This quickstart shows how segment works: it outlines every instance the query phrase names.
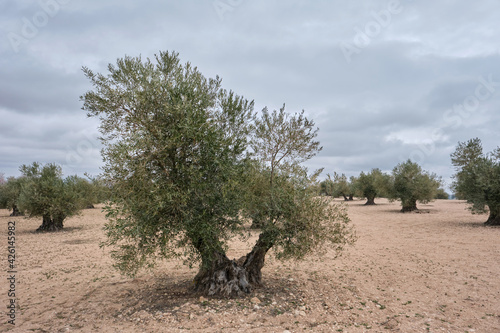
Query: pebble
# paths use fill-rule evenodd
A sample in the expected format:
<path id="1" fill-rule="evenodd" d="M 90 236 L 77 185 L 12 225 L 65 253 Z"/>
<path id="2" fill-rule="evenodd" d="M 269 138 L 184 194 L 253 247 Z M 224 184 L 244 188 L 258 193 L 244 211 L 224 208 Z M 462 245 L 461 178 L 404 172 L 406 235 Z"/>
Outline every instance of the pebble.
<path id="1" fill-rule="evenodd" d="M 295 315 L 302 316 L 306 316 L 306 315 L 305 311 L 297 310 L 295 310 Z"/>
<path id="2" fill-rule="evenodd" d="M 260 304 L 261 302 L 259 298 L 255 297 L 253 297 L 250 301 L 252 302 L 250 303 L 256 304 Z"/>

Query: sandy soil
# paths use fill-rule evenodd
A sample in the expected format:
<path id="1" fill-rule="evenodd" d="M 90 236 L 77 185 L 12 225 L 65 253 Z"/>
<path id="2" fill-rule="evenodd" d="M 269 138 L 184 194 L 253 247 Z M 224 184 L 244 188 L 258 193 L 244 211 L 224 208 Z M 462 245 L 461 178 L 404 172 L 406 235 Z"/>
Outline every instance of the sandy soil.
<path id="1" fill-rule="evenodd" d="M 42 222 L 38 219 L 10 218 L 6 210 L 0 210 L 2 266 L 2 279 L 0 283 L 0 331 L 25 332 L 222 332 L 500 332 L 500 228 L 482 226 L 487 216 L 470 215 L 461 201 L 438 201 L 420 206 L 422 213 L 401 214 L 399 204 L 379 199 L 377 206 L 363 206 L 363 201 L 349 202 L 349 213 L 359 237 L 355 246 L 347 248 L 343 256 L 335 260 L 331 254 L 301 262 L 281 263 L 270 257 L 263 271 L 265 286 L 242 299 L 205 299 L 188 291 L 196 271 L 176 262 L 161 263 L 153 272 L 144 272 L 134 279 L 122 276 L 112 268 L 108 249 L 99 248 L 99 243 L 105 238 L 102 229 L 105 219 L 100 209 L 85 210 L 82 215 L 66 220 L 64 231 L 52 234 L 37 234 L 33 232 Z M 16 293 L 18 305 L 15 326 L 7 324 L 8 287 L 7 274 L 7 221 L 16 221 Z M 229 255 L 236 258 L 246 253 L 250 245 L 235 240 Z"/>

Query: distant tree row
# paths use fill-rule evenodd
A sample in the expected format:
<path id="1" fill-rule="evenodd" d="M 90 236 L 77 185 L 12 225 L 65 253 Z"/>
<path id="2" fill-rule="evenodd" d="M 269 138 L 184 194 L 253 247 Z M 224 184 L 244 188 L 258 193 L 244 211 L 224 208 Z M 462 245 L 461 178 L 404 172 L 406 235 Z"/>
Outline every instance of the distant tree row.
<path id="1" fill-rule="evenodd" d="M 361 172 L 359 176 L 347 178 L 344 174 L 340 175 L 336 173 L 320 183 L 320 194 L 336 197 L 343 196 L 344 200 L 353 200 L 353 197 L 367 198 L 366 205 L 374 205 L 376 197 L 385 197 L 392 201 L 397 200 L 401 200 L 403 212 L 409 212 L 417 209 L 417 202 L 426 203 L 434 199 L 438 198 L 448 197 L 444 190 L 440 189 L 441 181 L 437 175 L 424 171 L 418 164 L 409 160 L 399 164 L 393 169 L 392 175 L 384 173 L 378 169 L 373 169 L 367 173 Z"/>
<path id="2" fill-rule="evenodd" d="M 360 176 L 347 178 L 344 174 L 340 175 L 335 173 L 319 184 L 319 194 L 336 197 L 342 196 L 346 200 L 352 200 L 354 196 L 368 199 L 365 205 L 374 205 L 376 197 L 385 197 L 392 201 L 397 200 L 401 201 L 403 212 L 413 211 L 417 209 L 417 202 L 426 203 L 434 199 L 448 199 L 450 195 L 441 187 L 441 179 L 434 174 L 424 171 L 418 164 L 409 160 L 397 165 L 393 170 L 391 175 L 385 174 L 378 169 L 373 169 L 368 173 L 361 172 Z M 500 146 L 490 153 L 484 153 L 481 142 L 479 138 L 473 138 L 466 142 L 459 142 L 455 151 L 451 156 L 452 165 L 457 169 L 452 187 L 455 193 L 456 198 L 466 200 L 472 213 L 490 213 L 486 225 L 500 225 Z"/>
<path id="3" fill-rule="evenodd" d="M 19 178 L 10 177 L 0 183 L 0 208 L 12 210 L 11 216 L 17 216 L 26 214 L 30 217 L 42 217 L 42 223 L 36 231 L 54 231 L 61 230 L 65 219 L 76 214 L 83 208 L 93 208 L 94 204 L 104 201 L 106 197 L 107 189 L 97 178 L 88 180 L 75 175 L 63 178 L 61 167 L 51 163 L 44 165 L 35 162 L 30 165 L 23 165 L 19 168 L 22 174 Z"/>

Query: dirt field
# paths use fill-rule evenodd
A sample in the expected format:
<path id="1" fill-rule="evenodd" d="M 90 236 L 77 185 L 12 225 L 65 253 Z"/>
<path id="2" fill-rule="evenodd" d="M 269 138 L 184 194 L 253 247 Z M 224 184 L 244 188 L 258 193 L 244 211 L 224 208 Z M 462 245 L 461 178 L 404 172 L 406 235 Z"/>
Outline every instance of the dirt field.
<path id="1" fill-rule="evenodd" d="M 22 332 L 299 332 L 500 332 L 500 228 L 482 226 L 487 216 L 470 215 L 461 201 L 438 201 L 420 206 L 422 213 L 401 214 L 399 203 L 391 203 L 379 198 L 377 206 L 363 206 L 363 200 L 349 203 L 349 215 L 355 225 L 359 239 L 355 245 L 347 249 L 342 257 L 335 259 L 328 254 L 320 258 L 313 257 L 304 262 L 279 263 L 270 256 L 263 271 L 264 287 L 241 299 L 204 299 L 187 291 L 197 269 L 189 269 L 180 262 L 163 262 L 152 272 L 144 272 L 135 279 L 124 277 L 112 268 L 108 249 L 101 249 L 98 243 L 104 239 L 102 228 L 105 221 L 100 209 L 85 210 L 82 215 L 66 220 L 64 231 L 52 234 L 35 234 L 34 230 L 42 223 L 39 219 L 10 218 L 6 210 L 0 210 L 2 261 L 2 281 L 0 285 L 1 331 Z M 15 325 L 6 324 L 8 299 L 7 221 L 16 221 L 16 295 L 18 304 Z M 238 258 L 248 251 L 250 245 L 235 241 L 228 256 Z"/>

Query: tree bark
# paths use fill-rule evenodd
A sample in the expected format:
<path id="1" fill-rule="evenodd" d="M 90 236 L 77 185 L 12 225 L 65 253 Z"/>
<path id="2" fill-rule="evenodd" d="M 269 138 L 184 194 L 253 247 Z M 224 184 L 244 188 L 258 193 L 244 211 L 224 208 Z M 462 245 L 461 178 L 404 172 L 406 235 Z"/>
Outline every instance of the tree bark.
<path id="1" fill-rule="evenodd" d="M 63 221 L 65 217 L 61 215 L 58 215 L 52 218 L 50 215 L 44 215 L 43 218 L 42 225 L 35 231 L 40 232 L 53 232 L 58 231 L 63 229 Z"/>
<path id="2" fill-rule="evenodd" d="M 259 286 L 262 285 L 262 275 L 261 271 L 264 266 L 265 261 L 265 257 L 268 251 L 272 246 L 271 235 L 265 233 L 265 232 L 260 234 L 257 242 L 254 246 L 250 253 L 247 254 L 244 258 L 243 266 L 247 273 L 248 281 L 253 285 Z"/>
<path id="3" fill-rule="evenodd" d="M 253 286 L 258 286 L 262 285 L 262 273 L 261 271 L 264 266 L 265 260 L 265 256 L 272 245 L 270 234 L 263 232 L 254 246 L 250 253 L 237 260 L 231 260 L 221 251 L 214 253 L 211 260 L 200 268 L 200 270 L 194 279 L 194 290 L 209 295 L 220 295 L 229 297 L 242 295 L 251 292 Z"/>
<path id="4" fill-rule="evenodd" d="M 349 201 L 353 201 L 354 199 L 353 198 L 353 194 L 350 194 L 348 199 Z"/>
<path id="5" fill-rule="evenodd" d="M 251 292 L 251 287 L 247 279 L 247 274 L 244 268 L 237 263 L 236 261 L 228 259 L 224 253 L 214 253 L 215 258 L 209 267 L 203 265 L 194 279 L 195 290 L 210 295 L 237 296 Z"/>
<path id="6" fill-rule="evenodd" d="M 365 205 L 376 205 L 374 199 L 375 201 L 375 197 L 367 197 L 367 203 L 366 201 Z"/>
<path id="7" fill-rule="evenodd" d="M 342 195 L 344 199 L 344 201 L 348 201 L 349 200 L 347 196 L 344 194 L 342 194 Z"/>

